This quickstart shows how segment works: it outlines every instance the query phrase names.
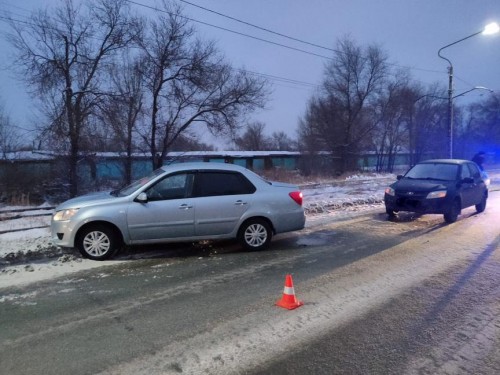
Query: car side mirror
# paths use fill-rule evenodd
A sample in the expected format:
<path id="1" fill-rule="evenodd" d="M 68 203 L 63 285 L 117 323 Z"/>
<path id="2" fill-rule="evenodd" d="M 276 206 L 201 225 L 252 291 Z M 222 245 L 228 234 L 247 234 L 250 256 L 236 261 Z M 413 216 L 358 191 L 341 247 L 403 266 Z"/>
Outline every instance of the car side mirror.
<path id="1" fill-rule="evenodd" d="M 136 202 L 143 203 L 147 203 L 148 201 L 148 197 L 146 193 L 145 192 L 141 192 L 135 199 Z"/>
<path id="2" fill-rule="evenodd" d="M 397 177 L 396 177 L 398 181 L 402 179 L 404 176 L 402 175 L 397 175 Z"/>

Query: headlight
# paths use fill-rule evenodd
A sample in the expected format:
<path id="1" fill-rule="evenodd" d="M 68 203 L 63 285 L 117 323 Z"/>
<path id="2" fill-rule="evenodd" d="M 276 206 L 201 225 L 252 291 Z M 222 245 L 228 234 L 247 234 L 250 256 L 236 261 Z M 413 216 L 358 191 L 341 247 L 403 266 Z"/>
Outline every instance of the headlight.
<path id="1" fill-rule="evenodd" d="M 395 192 L 393 188 L 389 187 L 388 186 L 385 190 L 385 194 L 392 196 L 395 196 Z"/>
<path id="2" fill-rule="evenodd" d="M 78 210 L 78 208 L 74 209 L 70 209 L 58 211 L 54 214 L 53 219 L 55 221 L 64 221 L 68 220 L 76 214 Z"/>
<path id="3" fill-rule="evenodd" d="M 447 190 L 442 190 L 438 191 L 434 191 L 429 193 L 426 198 L 429 199 L 442 198 L 446 197 L 447 192 L 445 191 Z"/>

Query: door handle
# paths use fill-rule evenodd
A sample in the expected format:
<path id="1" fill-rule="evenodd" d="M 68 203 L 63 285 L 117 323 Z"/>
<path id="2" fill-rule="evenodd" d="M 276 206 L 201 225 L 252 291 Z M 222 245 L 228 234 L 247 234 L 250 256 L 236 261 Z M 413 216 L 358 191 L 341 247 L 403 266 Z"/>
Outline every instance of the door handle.
<path id="1" fill-rule="evenodd" d="M 186 204 L 181 204 L 183 205 L 179 206 L 179 209 L 188 210 L 186 209 L 190 209 L 194 206 Z"/>
<path id="2" fill-rule="evenodd" d="M 241 200 L 239 200 L 235 202 L 235 205 L 242 206 L 240 205 L 245 205 L 248 203 Z"/>

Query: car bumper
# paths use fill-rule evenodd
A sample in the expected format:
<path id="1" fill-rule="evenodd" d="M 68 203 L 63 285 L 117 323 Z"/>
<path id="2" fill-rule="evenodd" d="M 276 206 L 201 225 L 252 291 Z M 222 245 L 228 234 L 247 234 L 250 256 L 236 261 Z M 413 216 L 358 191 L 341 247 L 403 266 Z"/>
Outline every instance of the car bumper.
<path id="1" fill-rule="evenodd" d="M 272 219 L 274 228 L 276 233 L 282 233 L 291 231 L 300 230 L 304 228 L 306 218 L 303 210 L 292 212 L 290 213 L 277 215 Z"/>
<path id="2" fill-rule="evenodd" d="M 54 245 L 62 247 L 74 247 L 74 238 L 72 226 L 70 225 L 70 221 L 57 221 L 51 220 L 51 239 Z"/>
<path id="3" fill-rule="evenodd" d="M 384 198 L 386 209 L 397 211 L 406 211 L 419 213 L 426 214 L 444 214 L 448 205 L 446 198 L 434 198 L 436 199 L 416 198 L 418 199 L 413 198 L 397 196 L 390 196 L 386 194 Z"/>

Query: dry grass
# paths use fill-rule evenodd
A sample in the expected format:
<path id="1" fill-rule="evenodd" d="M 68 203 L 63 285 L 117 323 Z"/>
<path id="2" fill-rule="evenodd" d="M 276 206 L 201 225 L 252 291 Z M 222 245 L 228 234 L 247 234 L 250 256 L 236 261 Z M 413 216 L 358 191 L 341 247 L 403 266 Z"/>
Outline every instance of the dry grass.
<path id="1" fill-rule="evenodd" d="M 339 180 L 345 179 L 346 176 L 341 175 L 335 177 L 331 175 L 319 174 L 313 174 L 306 176 L 302 174 L 297 170 L 288 170 L 280 168 L 274 168 L 269 170 L 261 171 L 257 171 L 257 173 L 268 180 L 273 181 L 277 181 L 291 183 L 301 185 L 308 183 L 318 183 L 326 181 L 330 181 Z"/>
<path id="2" fill-rule="evenodd" d="M 31 200 L 31 195 L 30 193 L 26 193 L 16 192 L 17 193 L 13 193 L 7 198 L 5 203 L 8 205 L 15 206 L 30 206 L 34 203 L 32 199 Z"/>

